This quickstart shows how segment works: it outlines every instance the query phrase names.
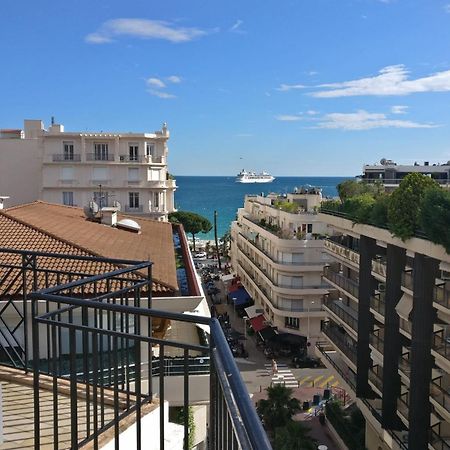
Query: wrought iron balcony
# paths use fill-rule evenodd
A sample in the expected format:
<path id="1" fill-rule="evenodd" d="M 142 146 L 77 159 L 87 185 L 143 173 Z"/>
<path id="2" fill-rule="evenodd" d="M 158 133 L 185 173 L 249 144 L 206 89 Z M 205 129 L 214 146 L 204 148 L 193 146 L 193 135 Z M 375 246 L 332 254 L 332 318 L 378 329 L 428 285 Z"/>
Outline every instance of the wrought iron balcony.
<path id="1" fill-rule="evenodd" d="M 98 449 L 109 440 L 113 448 L 132 446 L 137 449 L 144 448 L 149 439 L 158 442 L 162 450 L 170 432 L 167 426 L 167 383 L 171 375 L 180 375 L 183 381 L 182 400 L 185 411 L 191 403 L 191 378 L 200 373 L 209 374 L 210 407 L 207 419 L 209 446 L 215 449 L 271 449 L 270 444 L 252 403 L 218 321 L 213 318 L 155 310 L 151 307 L 151 263 L 4 249 L 0 249 L 0 300 L 3 305 L 0 318 L 6 325 L 1 331 L 0 349 L 6 364 L 15 368 L 0 368 L 0 372 L 15 371 L 26 377 L 32 367 L 33 395 L 28 396 L 34 404 L 34 415 L 28 428 L 34 430 L 33 448 L 40 448 L 50 442 L 55 448 L 80 448 L 89 444 Z M 160 331 L 162 323 L 197 323 L 210 328 L 210 344 L 205 345 L 169 340 Z M 189 420 L 185 413 L 182 441 L 184 450 L 188 448 Z M 6 309 L 17 314 L 16 320 L 6 322 Z M 168 355 L 175 348 L 181 356 L 174 359 Z M 147 421 L 151 414 L 153 422 L 150 428 Z"/>
<path id="2" fill-rule="evenodd" d="M 52 161 L 55 162 L 65 162 L 69 163 L 76 162 L 80 162 L 81 160 L 81 155 L 79 154 L 53 154 L 52 157 Z"/>
<path id="3" fill-rule="evenodd" d="M 89 161 L 114 161 L 114 154 L 108 153 L 107 154 L 103 153 L 87 153 L 86 156 L 86 160 Z"/>

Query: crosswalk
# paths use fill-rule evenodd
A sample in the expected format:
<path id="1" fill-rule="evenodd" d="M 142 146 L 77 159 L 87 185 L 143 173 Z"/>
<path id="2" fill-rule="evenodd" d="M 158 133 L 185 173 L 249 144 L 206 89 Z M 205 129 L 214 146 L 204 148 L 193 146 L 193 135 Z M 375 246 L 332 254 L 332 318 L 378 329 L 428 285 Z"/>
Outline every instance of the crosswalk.
<path id="1" fill-rule="evenodd" d="M 265 364 L 264 369 L 259 369 L 256 371 L 258 376 L 271 377 L 271 385 L 279 384 L 283 384 L 287 387 L 295 388 L 300 387 L 310 387 L 323 388 L 336 387 L 339 385 L 339 381 L 332 375 L 324 374 L 316 376 L 310 375 L 296 379 L 290 368 L 286 364 L 278 363 L 278 370 L 276 374 L 273 374 L 271 364 Z"/>

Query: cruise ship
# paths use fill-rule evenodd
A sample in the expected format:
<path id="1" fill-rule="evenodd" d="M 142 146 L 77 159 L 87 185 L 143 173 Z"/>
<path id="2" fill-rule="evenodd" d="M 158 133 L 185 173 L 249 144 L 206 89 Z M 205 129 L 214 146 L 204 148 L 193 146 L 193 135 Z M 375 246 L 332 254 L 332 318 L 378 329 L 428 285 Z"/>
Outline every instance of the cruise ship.
<path id="1" fill-rule="evenodd" d="M 236 182 L 243 183 L 268 183 L 274 181 L 275 177 L 264 171 L 258 174 L 254 172 L 248 172 L 244 169 L 237 175 Z"/>

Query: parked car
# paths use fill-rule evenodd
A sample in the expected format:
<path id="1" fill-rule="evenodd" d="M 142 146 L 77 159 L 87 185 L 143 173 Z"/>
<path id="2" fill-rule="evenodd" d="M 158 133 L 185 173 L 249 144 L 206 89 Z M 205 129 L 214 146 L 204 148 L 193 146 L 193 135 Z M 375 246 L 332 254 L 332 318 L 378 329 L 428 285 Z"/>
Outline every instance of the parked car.
<path id="1" fill-rule="evenodd" d="M 297 368 L 316 368 L 320 366 L 321 364 L 320 360 L 317 358 L 312 357 L 308 356 L 294 356 L 292 359 L 292 364 Z"/>
<path id="2" fill-rule="evenodd" d="M 193 255 L 195 257 L 193 258 L 200 259 L 207 259 L 207 256 L 206 252 L 198 252 Z"/>

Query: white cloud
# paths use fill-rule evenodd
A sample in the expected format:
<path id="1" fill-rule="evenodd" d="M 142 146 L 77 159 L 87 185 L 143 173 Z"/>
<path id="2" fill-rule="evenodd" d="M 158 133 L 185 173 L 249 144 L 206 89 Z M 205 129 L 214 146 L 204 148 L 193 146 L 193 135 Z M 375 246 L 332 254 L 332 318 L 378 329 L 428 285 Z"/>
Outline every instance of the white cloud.
<path id="1" fill-rule="evenodd" d="M 157 88 L 164 88 L 166 87 L 165 83 L 161 80 L 157 78 L 148 78 L 146 81 L 146 83 L 150 86 Z"/>
<path id="2" fill-rule="evenodd" d="M 290 85 L 286 84 L 282 84 L 275 90 L 282 91 L 288 91 L 293 90 L 302 89 L 306 88 L 306 86 L 301 84 Z"/>
<path id="3" fill-rule="evenodd" d="M 450 14 L 450 3 L 445 5 L 444 6 L 444 10 L 445 12 Z"/>
<path id="4" fill-rule="evenodd" d="M 384 113 L 371 113 L 364 110 L 359 110 L 354 113 L 329 113 L 318 119 L 318 124 L 313 128 L 328 129 L 355 130 L 367 130 L 379 128 L 433 128 L 438 126 L 434 124 L 418 123 L 410 121 L 393 119 L 388 118 Z"/>
<path id="5" fill-rule="evenodd" d="M 240 28 L 243 23 L 243 21 L 239 19 L 229 28 L 230 33 L 231 32 L 238 33 L 245 33 L 245 31 Z"/>
<path id="6" fill-rule="evenodd" d="M 302 119 L 304 118 L 299 115 L 279 115 L 275 116 L 275 119 L 279 121 L 285 121 L 290 122 L 304 120 Z"/>
<path id="7" fill-rule="evenodd" d="M 121 18 L 108 21 L 102 24 L 99 30 L 86 36 L 85 40 L 89 43 L 100 44 L 113 42 L 115 37 L 123 36 L 127 36 L 145 39 L 160 39 L 175 43 L 187 42 L 208 34 L 208 32 L 194 27 L 179 27 L 169 22 L 156 20 L 129 18 Z"/>
<path id="8" fill-rule="evenodd" d="M 407 112 L 408 106 L 399 105 L 395 105 L 391 107 L 391 113 L 396 114 L 404 114 Z"/>
<path id="9" fill-rule="evenodd" d="M 319 114 L 319 112 L 314 110 L 308 110 L 306 113 L 306 114 L 311 115 L 315 115 Z"/>
<path id="10" fill-rule="evenodd" d="M 167 76 L 167 80 L 171 83 L 177 84 L 181 83 L 182 79 L 182 78 L 178 76 L 173 75 L 168 77 Z"/>
<path id="11" fill-rule="evenodd" d="M 171 99 L 176 98 L 176 96 L 172 94 L 166 92 L 153 89 L 148 89 L 147 92 L 151 95 L 155 96 L 162 99 Z"/>
<path id="12" fill-rule="evenodd" d="M 319 85 L 318 88 L 327 88 L 310 94 L 315 97 L 328 98 L 369 95 L 379 96 L 398 95 L 404 95 L 421 92 L 439 92 L 450 91 L 450 70 L 435 73 L 428 76 L 411 80 L 407 78 L 409 73 L 404 65 L 396 65 L 392 66 L 388 66 L 380 70 L 377 76 L 336 83 Z"/>

